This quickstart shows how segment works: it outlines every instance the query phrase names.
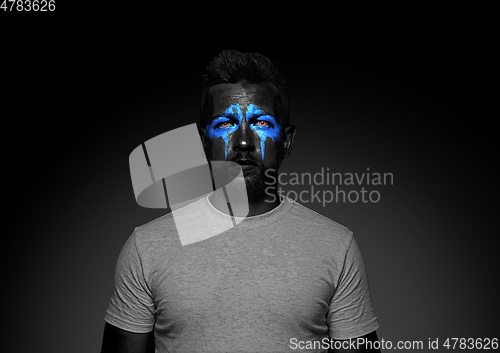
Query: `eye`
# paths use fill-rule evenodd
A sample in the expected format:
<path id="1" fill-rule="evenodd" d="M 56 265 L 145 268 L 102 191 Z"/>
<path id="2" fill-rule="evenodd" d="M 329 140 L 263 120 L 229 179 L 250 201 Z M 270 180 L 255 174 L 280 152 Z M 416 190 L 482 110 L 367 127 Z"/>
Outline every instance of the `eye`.
<path id="1" fill-rule="evenodd" d="M 225 128 L 233 126 L 234 125 L 230 122 L 226 121 L 226 122 L 221 123 L 216 126 L 218 127 Z"/>
<path id="2" fill-rule="evenodd" d="M 272 125 L 269 122 L 265 121 L 260 120 L 262 121 L 257 121 L 256 124 L 256 126 L 263 127 L 267 127 Z"/>

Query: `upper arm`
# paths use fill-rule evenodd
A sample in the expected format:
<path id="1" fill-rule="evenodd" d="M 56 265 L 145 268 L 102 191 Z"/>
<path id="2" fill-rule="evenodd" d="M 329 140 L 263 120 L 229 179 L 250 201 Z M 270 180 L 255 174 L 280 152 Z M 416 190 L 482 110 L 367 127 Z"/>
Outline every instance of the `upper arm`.
<path id="1" fill-rule="evenodd" d="M 153 331 L 148 333 L 135 333 L 123 330 L 106 322 L 104 330 L 101 353 L 154 353 L 155 349 L 154 336 Z"/>
<path id="2" fill-rule="evenodd" d="M 379 326 L 373 308 L 367 274 L 359 247 L 353 237 L 345 255 L 343 266 L 340 271 L 333 296 L 330 300 L 327 318 L 327 323 L 330 328 L 329 332 L 330 337 L 342 339 L 348 337 L 358 337 L 366 332 L 374 332 Z"/>
<path id="3" fill-rule="evenodd" d="M 380 352 L 379 345 L 373 343 L 378 341 L 378 337 L 376 331 L 367 334 L 356 338 L 344 340 L 339 340 L 331 339 L 329 353 L 342 353 L 347 352 L 351 353 L 360 352 Z M 336 346 L 339 349 L 335 349 Z M 378 347 L 375 350 L 374 347 Z M 342 348 L 345 347 L 346 349 Z"/>
<path id="4" fill-rule="evenodd" d="M 155 347 L 153 330 L 155 319 L 155 304 L 145 276 L 143 266 L 136 243 L 134 231 L 123 247 L 118 258 L 115 271 L 115 286 L 105 318 L 105 322 L 101 353 L 154 353 Z"/>
<path id="5" fill-rule="evenodd" d="M 121 328 L 127 332 L 135 332 L 146 333 L 154 330 L 155 318 L 155 303 L 139 252 L 133 234 L 127 241 L 123 247 L 118 258 L 115 271 L 115 284 L 108 308 L 104 320 L 112 326 Z"/>

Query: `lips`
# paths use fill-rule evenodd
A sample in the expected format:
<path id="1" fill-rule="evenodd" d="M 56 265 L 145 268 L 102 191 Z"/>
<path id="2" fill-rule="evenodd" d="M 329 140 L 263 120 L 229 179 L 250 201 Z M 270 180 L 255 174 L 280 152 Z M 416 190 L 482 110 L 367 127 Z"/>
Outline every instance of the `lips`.
<path id="1" fill-rule="evenodd" d="M 238 164 L 243 166 L 247 165 L 250 165 L 255 166 L 258 164 L 253 161 L 248 159 L 241 159 L 234 162 L 238 163 Z"/>

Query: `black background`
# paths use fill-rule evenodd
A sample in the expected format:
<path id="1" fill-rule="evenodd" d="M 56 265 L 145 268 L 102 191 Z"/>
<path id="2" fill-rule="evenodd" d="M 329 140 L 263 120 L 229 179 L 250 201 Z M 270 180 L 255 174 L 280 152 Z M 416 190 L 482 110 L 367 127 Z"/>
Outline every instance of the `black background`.
<path id="1" fill-rule="evenodd" d="M 20 22 L 17 13 L 6 29 L 9 33 L 2 45 L 2 113 L 4 145 L 4 274 L 4 301 L 10 330 L 7 345 L 19 351 L 82 352 L 99 351 L 104 323 L 103 319 L 112 290 L 114 267 L 120 248 L 135 227 L 159 216 L 164 212 L 140 208 L 135 202 L 128 167 L 128 155 L 139 144 L 166 131 L 197 121 L 203 71 L 210 59 L 224 49 L 258 52 L 271 58 L 286 74 L 291 100 L 291 122 L 298 130 L 292 155 L 283 165 L 282 172 L 317 172 L 327 167 L 333 172 L 393 172 L 395 184 L 375 187 L 382 194 L 379 203 L 312 203 L 307 206 L 353 229 L 367 265 L 375 310 L 380 324 L 379 337 L 395 343 L 399 340 L 423 340 L 427 350 L 428 339 L 497 337 L 496 322 L 497 232 L 493 225 L 496 215 L 496 137 L 495 82 L 491 44 L 476 27 L 474 33 L 467 24 L 446 26 L 426 31 L 402 29 L 378 35 L 366 31 L 361 35 L 335 29 L 299 42 L 295 36 L 266 47 L 254 38 L 214 45 L 212 40 L 224 34 L 207 26 L 195 38 L 172 42 L 181 35 L 171 30 L 139 31 L 139 24 L 130 18 L 116 23 L 110 20 L 56 15 L 32 22 L 33 15 Z"/>

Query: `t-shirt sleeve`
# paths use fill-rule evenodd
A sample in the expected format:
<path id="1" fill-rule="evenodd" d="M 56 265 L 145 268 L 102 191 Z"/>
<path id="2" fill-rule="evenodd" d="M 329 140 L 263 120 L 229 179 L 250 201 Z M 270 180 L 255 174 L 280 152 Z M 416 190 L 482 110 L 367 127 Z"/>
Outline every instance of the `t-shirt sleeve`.
<path id="1" fill-rule="evenodd" d="M 379 327 L 373 308 L 370 292 L 368 278 L 360 251 L 354 237 L 352 237 L 337 284 L 335 292 L 330 302 L 328 315 L 329 333 L 330 337 L 334 339 L 347 339 L 359 337 L 374 331 Z"/>
<path id="2" fill-rule="evenodd" d="M 109 306 L 105 316 L 105 321 L 115 326 L 124 330 L 136 333 L 146 333 L 153 330 L 155 321 L 155 305 L 151 291 L 146 282 L 142 264 L 136 244 L 135 230 L 123 247 L 118 258 L 115 271 L 115 283 Z"/>

